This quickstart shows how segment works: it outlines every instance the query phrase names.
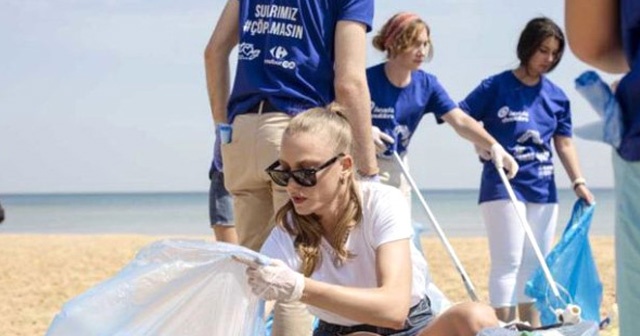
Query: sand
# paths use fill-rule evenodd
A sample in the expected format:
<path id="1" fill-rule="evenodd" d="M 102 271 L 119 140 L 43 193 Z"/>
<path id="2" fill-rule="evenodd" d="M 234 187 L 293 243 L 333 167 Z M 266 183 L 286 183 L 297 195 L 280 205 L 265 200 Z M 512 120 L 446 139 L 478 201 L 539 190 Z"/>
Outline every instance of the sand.
<path id="1" fill-rule="evenodd" d="M 116 273 L 129 261 L 142 246 L 165 237 L 125 235 L 0 235 L 0 336 L 44 335 L 53 318 L 65 302 Z M 485 238 L 454 238 L 450 241 L 474 284 L 482 301 L 487 302 L 487 276 L 489 268 L 487 243 Z M 454 301 L 467 301 L 468 297 L 458 274 L 438 238 L 425 238 L 423 243 L 436 284 Z M 607 311 L 614 301 L 614 272 L 613 237 L 592 237 L 592 246 L 604 288 L 603 311 Z M 618 335 L 614 329 L 601 333 L 607 336 Z M 195 239 L 210 239 L 207 237 L 189 237 Z"/>

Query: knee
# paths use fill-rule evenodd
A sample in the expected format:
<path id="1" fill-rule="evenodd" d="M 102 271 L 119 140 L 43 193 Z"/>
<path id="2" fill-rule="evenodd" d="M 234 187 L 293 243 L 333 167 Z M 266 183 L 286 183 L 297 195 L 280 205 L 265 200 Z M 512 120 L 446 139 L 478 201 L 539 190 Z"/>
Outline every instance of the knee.
<path id="1" fill-rule="evenodd" d="M 495 314 L 494 309 L 485 304 L 470 302 L 458 304 L 454 307 L 455 311 L 453 312 L 457 323 L 456 324 L 463 327 L 460 334 L 465 335 L 475 335 L 483 329 L 490 327 L 495 327 L 499 325 L 499 321 Z"/>

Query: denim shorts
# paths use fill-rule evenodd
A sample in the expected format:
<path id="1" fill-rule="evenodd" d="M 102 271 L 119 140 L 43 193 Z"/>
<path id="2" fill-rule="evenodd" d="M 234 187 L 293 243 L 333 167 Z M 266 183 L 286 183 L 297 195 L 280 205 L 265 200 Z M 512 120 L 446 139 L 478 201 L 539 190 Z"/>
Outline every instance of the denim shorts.
<path id="1" fill-rule="evenodd" d="M 233 226 L 233 204 L 231 196 L 224 186 L 224 176 L 222 172 L 214 170 L 211 170 L 210 177 L 211 181 L 209 195 L 209 213 L 210 223 L 212 227 L 216 225 L 229 226 Z"/>
<path id="2" fill-rule="evenodd" d="M 405 322 L 405 327 L 399 330 L 381 327 L 365 324 L 350 326 L 344 326 L 333 324 L 320 320 L 318 327 L 314 331 L 313 336 L 334 336 L 345 335 L 356 332 L 363 331 L 375 333 L 384 336 L 413 336 L 418 335 L 420 331 L 424 329 L 435 317 L 431 309 L 429 297 L 425 296 L 421 301 L 410 309 L 409 314 Z"/>

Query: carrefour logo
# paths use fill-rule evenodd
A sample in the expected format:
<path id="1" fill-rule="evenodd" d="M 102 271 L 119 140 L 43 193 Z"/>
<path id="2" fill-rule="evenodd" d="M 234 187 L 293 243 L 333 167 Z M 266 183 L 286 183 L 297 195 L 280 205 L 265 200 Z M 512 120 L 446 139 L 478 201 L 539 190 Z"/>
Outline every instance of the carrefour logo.
<path id="1" fill-rule="evenodd" d="M 284 47 L 280 46 L 275 46 L 268 51 L 273 59 L 265 59 L 264 63 L 270 65 L 274 65 L 279 66 L 285 69 L 292 69 L 296 68 L 296 63 L 292 61 L 285 60 L 289 53 Z"/>
<path id="2" fill-rule="evenodd" d="M 284 47 L 278 46 L 270 49 L 270 55 L 276 59 L 282 59 L 288 55 L 288 54 L 287 50 Z"/>

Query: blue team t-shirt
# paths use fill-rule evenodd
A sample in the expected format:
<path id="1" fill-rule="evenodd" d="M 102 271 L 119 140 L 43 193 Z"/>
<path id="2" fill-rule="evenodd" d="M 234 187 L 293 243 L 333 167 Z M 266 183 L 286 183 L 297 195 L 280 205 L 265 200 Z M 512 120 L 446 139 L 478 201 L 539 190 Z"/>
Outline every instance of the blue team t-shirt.
<path id="1" fill-rule="evenodd" d="M 563 91 L 544 76 L 536 86 L 528 86 L 519 81 L 511 70 L 487 78 L 459 104 L 462 109 L 475 119 L 483 122 L 485 128 L 518 162 L 520 169 L 514 179 L 510 181 L 517 198 L 523 201 L 535 203 L 556 203 L 557 199 L 552 152 L 551 140 L 555 135 L 572 137 L 571 113 L 569 101 Z M 493 164 L 493 162 L 484 162 L 479 199 L 480 203 L 509 197 Z"/>
<path id="2" fill-rule="evenodd" d="M 620 103 L 623 116 L 623 125 L 624 131 L 621 145 L 618 152 L 623 159 L 630 161 L 640 161 L 640 1 L 634 0 L 622 0 L 620 8 L 621 12 L 621 27 L 623 47 L 631 70 L 620 82 L 617 89 L 616 94 L 617 99 Z"/>
<path id="3" fill-rule="evenodd" d="M 439 118 L 453 109 L 457 106 L 437 80 L 436 77 L 421 70 L 412 71 L 410 84 L 401 88 L 394 85 L 389 81 L 384 71 L 384 62 L 367 69 L 367 79 L 372 101 L 372 124 L 395 139 L 395 144 L 391 145 L 389 150 L 380 156 L 392 156 L 392 150 L 396 150 L 400 154 L 405 154 L 411 138 L 423 116 L 428 113 L 434 113 L 439 122 L 441 122 Z"/>
<path id="4" fill-rule="evenodd" d="M 278 0 L 238 0 L 240 4 L 238 58 L 235 80 L 228 104 L 228 118 L 231 123 L 236 115 L 245 113 L 262 100 L 267 99 L 279 111 L 294 115 L 305 109 L 326 105 L 334 100 L 334 36 L 337 22 L 343 20 L 363 23 L 370 32 L 373 17 L 374 5 L 373 0 Z"/>

